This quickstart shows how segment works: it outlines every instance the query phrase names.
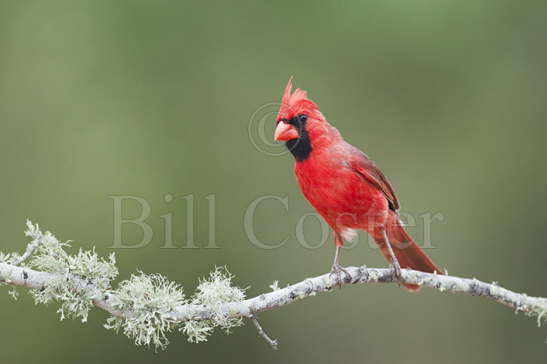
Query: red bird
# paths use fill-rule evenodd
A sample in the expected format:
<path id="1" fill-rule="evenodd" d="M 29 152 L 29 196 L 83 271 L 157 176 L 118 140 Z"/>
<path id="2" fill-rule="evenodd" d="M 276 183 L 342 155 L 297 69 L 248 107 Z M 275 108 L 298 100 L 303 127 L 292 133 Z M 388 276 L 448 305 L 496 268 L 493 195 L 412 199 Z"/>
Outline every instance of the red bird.
<path id="1" fill-rule="evenodd" d="M 278 116 L 274 139 L 285 142 L 288 149 L 293 155 L 295 159 L 294 169 L 296 178 L 305 197 L 324 219 L 333 230 L 336 250 L 331 272 L 340 279 L 341 272 L 347 273 L 339 264 L 341 248 L 345 241 L 355 238 L 357 229 L 364 230 L 372 236 L 386 258 L 391 263 L 396 277 L 400 280 L 401 274 L 400 268 L 409 268 L 425 272 L 443 274 L 431 260 L 404 229 L 403 225 L 398 216 L 399 202 L 390 183 L 374 163 L 361 151 L 344 140 L 337 129 L 328 123 L 316 104 L 307 97 L 307 92 L 297 88 L 292 94 L 292 77 L 286 86 Z M 420 286 L 405 284 L 406 288 L 412 291 L 418 290 Z"/>

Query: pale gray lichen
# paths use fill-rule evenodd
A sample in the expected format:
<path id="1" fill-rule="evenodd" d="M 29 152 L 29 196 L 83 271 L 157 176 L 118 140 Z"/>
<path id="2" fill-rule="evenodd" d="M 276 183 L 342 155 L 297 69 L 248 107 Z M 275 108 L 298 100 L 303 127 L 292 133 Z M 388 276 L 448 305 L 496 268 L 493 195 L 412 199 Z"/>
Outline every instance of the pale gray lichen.
<path id="1" fill-rule="evenodd" d="M 120 283 L 116 290 L 111 289 L 111 283 L 118 275 L 113 253 L 106 259 L 99 257 L 94 250 L 89 251 L 79 250 L 77 254 L 70 254 L 65 250 L 71 244 L 59 242 L 51 232 L 42 233 L 38 226 L 27 221 L 26 235 L 32 239 L 23 255 L 12 253 L 8 254 L 0 253 L 0 261 L 4 267 L 0 283 L 40 287 L 31 291 L 36 303 L 60 302 L 61 306 L 58 311 L 63 319 L 67 317 L 77 317 L 86 322 L 89 311 L 94 304 L 113 314 L 104 326 L 109 329 L 122 330 L 124 334 L 134 339 L 137 345 L 152 345 L 163 349 L 168 343 L 167 335 L 176 329 L 187 335 L 190 342 L 204 342 L 216 327 L 229 333 L 231 328 L 242 325 L 242 316 L 248 316 L 253 300 L 245 301 L 245 290 L 232 285 L 233 276 L 224 268 L 217 268 L 205 278 L 201 279 L 194 295 L 187 299 L 184 294 L 182 286 L 169 281 L 162 275 L 140 273 Z M 528 299 L 526 295 L 519 295 L 513 292 L 507 292 L 495 285 L 491 285 L 488 291 L 490 297 L 530 316 L 536 316 L 539 324 L 547 317 L 546 301 L 542 298 Z M 483 284 L 475 279 L 469 284 L 467 280 L 456 277 L 447 277 L 453 281 L 440 281 L 435 285 L 435 276 L 426 276 L 418 272 L 411 272 L 412 281 L 443 289 L 473 293 L 473 286 Z M 290 300 L 316 294 L 312 280 L 309 290 L 296 287 L 290 291 L 288 296 Z M 321 283 L 316 291 L 325 291 L 332 287 L 331 275 L 314 278 Z M 382 270 L 371 269 L 362 280 L 370 282 L 380 281 Z M 197 305 L 201 314 L 179 316 L 181 309 L 196 309 L 184 305 Z M 272 302 L 272 308 L 291 301 L 281 295 L 282 303 Z M 270 287 L 274 291 L 279 290 L 279 284 L 276 280 Z M 21 267 L 39 270 L 30 274 Z M 17 292 L 13 290 L 9 293 L 17 299 Z M 17 270 L 17 276 L 13 275 L 10 269 Z M 40 275 L 39 281 L 31 278 L 36 275 Z"/>
<path id="2" fill-rule="evenodd" d="M 163 275 L 155 274 L 148 275 L 139 271 L 139 275 L 132 275 L 130 279 L 120 283 L 118 289 L 114 291 L 116 298 L 113 307 L 121 312 L 131 312 L 126 318 L 113 317 L 109 318 L 104 326 L 108 329 L 122 330 L 125 335 L 135 340 L 135 345 L 153 345 L 163 349 L 169 342 L 166 335 L 180 324 L 170 315 L 177 307 L 187 303 L 182 287 L 175 283 L 168 280 Z"/>
<path id="3" fill-rule="evenodd" d="M 532 317 L 535 316 L 537 316 L 537 326 L 540 327 L 541 327 L 542 323 L 547 323 L 547 310 L 541 309 L 536 309 L 538 310 L 531 311 L 528 315 Z"/>
<path id="4" fill-rule="evenodd" d="M 276 291 L 280 289 L 279 285 L 279 281 L 278 280 L 274 280 L 272 284 L 269 287 L 273 290 L 271 291 Z"/>
<path id="5" fill-rule="evenodd" d="M 111 292 L 116 301 L 111 304 L 118 311 L 124 313 L 124 317 L 110 317 L 105 325 L 107 329 L 121 330 L 125 335 L 133 339 L 137 345 L 152 345 L 163 350 L 168 343 L 167 334 L 176 329 L 182 332 L 188 336 L 188 341 L 196 343 L 206 341 L 209 335 L 213 332 L 215 327 L 221 328 L 228 332 L 230 328 L 242 325 L 242 318 L 229 318 L 229 313 L 223 312 L 219 309 L 223 303 L 242 300 L 245 296 L 243 290 L 232 286 L 231 281 L 233 277 L 224 268 L 217 268 L 206 278 L 201 280 L 192 299 L 186 299 L 181 286 L 168 280 L 163 276 L 155 274 L 150 275 L 142 273 L 120 283 L 118 289 Z M 212 318 L 205 320 L 191 320 L 184 322 L 177 321 L 173 313 L 181 306 L 189 303 L 199 305 L 206 305 L 213 310 Z"/>
<path id="6" fill-rule="evenodd" d="M 66 317 L 79 318 L 85 323 L 95 300 L 103 300 L 106 293 L 112 309 L 123 314 L 110 317 L 105 324 L 105 328 L 119 330 L 135 341 L 136 345 L 152 345 L 158 348 L 164 348 L 168 343 L 167 334 L 175 329 L 187 334 L 189 342 L 203 342 L 218 327 L 228 332 L 231 328 L 242 325 L 242 319 L 231 317 L 229 312 L 222 312 L 221 307 L 224 303 L 243 300 L 245 296 L 243 289 L 232 286 L 232 275 L 224 268 L 217 268 L 206 278 L 201 280 L 192 298 L 186 299 L 182 287 L 159 274 L 145 274 L 141 272 L 127 280 L 121 282 L 116 290 L 111 290 L 111 283 L 118 275 L 114 253 L 105 259 L 98 256 L 94 249 L 90 251 L 80 250 L 75 254 L 69 254 L 66 249 L 70 247 L 70 242 L 60 242 L 50 231 L 42 232 L 37 224 L 27 221 L 26 235 L 32 239 L 23 255 L 15 253 L 6 254 L 0 253 L 0 262 L 27 267 L 52 274 L 50 279 L 39 289 L 30 290 L 36 304 L 54 301 L 60 302 L 59 312 L 62 320 Z M 173 314 L 177 308 L 189 303 L 209 306 L 214 313 L 210 319 L 179 322 Z M 11 290 L 10 294 L 17 299 L 17 291 Z M 4 283 L 11 283 L 6 279 Z"/>
<path id="7" fill-rule="evenodd" d="M 19 294 L 19 292 L 17 291 L 15 287 L 12 287 L 8 292 L 8 293 L 14 300 L 18 300 Z"/>
<path id="8" fill-rule="evenodd" d="M 222 305 L 226 303 L 240 301 L 245 299 L 245 294 L 243 289 L 232 285 L 233 274 L 232 276 L 225 267 L 216 267 L 214 271 L 210 273 L 208 277 L 201 279 L 196 291 L 192 297 L 190 303 L 197 305 L 207 305 L 212 311 L 211 319 L 196 321 L 198 320 L 191 320 L 184 323 L 180 329 L 184 333 L 188 336 L 188 341 L 197 343 L 206 341 L 209 335 L 213 332 L 215 327 L 219 327 L 229 334 L 231 329 L 243 325 L 243 320 L 239 317 L 231 317 L 230 312 L 225 312 L 221 310 Z"/>
<path id="9" fill-rule="evenodd" d="M 208 306 L 213 312 L 211 320 L 208 320 L 212 327 L 219 327 L 225 330 L 226 333 L 230 333 L 231 328 L 241 326 L 243 322 L 241 317 L 231 317 L 229 312 L 223 312 L 220 308 L 225 303 L 241 301 L 245 299 L 245 293 L 243 289 L 233 286 L 232 281 L 233 277 L 225 267 L 217 267 L 209 275 L 209 277 L 201 279 L 199 284 L 191 300 L 192 304 L 199 304 Z M 189 335 L 189 341 L 191 337 L 196 338 L 201 335 Z M 188 333 L 189 329 L 186 327 L 184 331 Z"/>
<path id="10" fill-rule="evenodd" d="M 9 264 L 13 264 L 17 257 L 17 255 L 13 253 L 7 253 L 7 254 L 0 252 L 0 262 L 3 263 Z"/>
<path id="11" fill-rule="evenodd" d="M 68 254 L 64 249 L 70 246 L 69 242 L 64 243 L 59 241 L 53 234 L 48 231 L 44 233 L 38 227 L 27 220 L 27 229 L 25 234 L 33 239 L 34 249 L 28 263 L 22 263 L 31 268 L 54 274 L 53 278 L 41 289 L 32 290 L 31 294 L 34 298 L 36 303 L 48 303 L 55 300 L 62 303 L 58 311 L 62 320 L 67 317 L 74 318 L 80 318 L 83 322 L 87 322 L 88 312 L 93 306 L 92 301 L 99 291 L 108 289 L 112 280 L 119 274 L 115 264 L 115 257 L 112 253 L 107 260 L 98 256 L 94 250 L 90 251 L 79 250 L 77 254 L 73 255 Z"/>
<path id="12" fill-rule="evenodd" d="M 188 336 L 188 341 L 192 343 L 198 343 L 207 341 L 209 335 L 213 332 L 214 328 L 211 324 L 211 322 L 207 320 L 198 321 L 194 320 L 186 321 L 179 330 Z"/>

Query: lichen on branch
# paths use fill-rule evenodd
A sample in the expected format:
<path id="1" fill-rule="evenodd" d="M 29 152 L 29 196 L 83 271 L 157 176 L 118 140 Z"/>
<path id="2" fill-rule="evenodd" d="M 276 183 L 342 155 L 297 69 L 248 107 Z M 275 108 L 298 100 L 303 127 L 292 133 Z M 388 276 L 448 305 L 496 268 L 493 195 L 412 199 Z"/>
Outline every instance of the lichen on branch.
<path id="1" fill-rule="evenodd" d="M 336 285 L 362 283 L 401 283 L 390 268 L 345 267 L 348 274 L 345 281 L 338 281 L 336 275 L 326 274 L 280 288 L 277 281 L 270 286 L 271 291 L 246 300 L 245 290 L 233 285 L 233 276 L 224 268 L 215 268 L 208 276 L 201 279 L 193 295 L 187 297 L 182 286 L 159 274 L 147 274 L 140 272 L 121 282 L 114 289 L 112 284 L 118 275 L 114 253 L 105 259 L 98 256 L 94 249 L 88 251 L 80 250 L 74 254 L 69 254 L 70 242 L 61 242 L 50 232 L 43 233 L 37 225 L 27 222 L 26 235 L 32 239 L 23 254 L 11 253 L 0 253 L 0 283 L 29 288 L 32 296 L 37 303 L 59 302 L 60 317 L 78 318 L 85 323 L 91 308 L 95 306 L 109 312 L 105 327 L 122 333 L 134 340 L 136 345 L 145 345 L 163 349 L 167 346 L 169 333 L 176 331 L 182 332 L 190 342 L 204 342 L 217 328 L 229 333 L 232 328 L 243 325 L 243 318 L 251 319 L 260 334 L 273 348 L 277 348 L 277 341 L 269 338 L 258 322 L 257 313 L 267 310 L 271 310 L 314 295 L 321 292 L 331 291 Z M 495 283 L 487 283 L 474 279 L 426 273 L 403 268 L 401 278 L 404 283 L 415 284 L 445 292 L 461 293 L 488 298 L 537 319 L 538 325 L 547 318 L 547 299 L 520 294 L 501 287 Z M 17 295 L 13 290 L 9 292 L 16 299 Z"/>
<path id="2" fill-rule="evenodd" d="M 244 300 L 245 296 L 243 289 L 232 286 L 232 275 L 224 268 L 217 268 L 207 277 L 201 280 L 194 295 L 188 299 L 185 295 L 182 286 L 169 280 L 160 274 L 147 274 L 140 272 L 119 283 L 116 289 L 112 288 L 111 283 L 118 275 L 114 252 L 106 259 L 99 257 L 94 249 L 90 251 L 79 250 L 76 254 L 69 254 L 70 242 L 61 242 L 49 231 L 43 233 L 38 226 L 28 221 L 25 235 L 32 239 L 24 255 L 13 253 L 0 255 L 0 264 L 22 269 L 23 281 L 32 280 L 31 272 L 38 271 L 47 275 L 40 284 L 32 286 L 30 292 L 36 303 L 45 304 L 55 300 L 61 304 L 58 310 L 61 320 L 67 318 L 79 318 L 83 322 L 87 321 L 89 311 L 95 304 L 114 314 L 108 318 L 104 327 L 120 331 L 135 341 L 135 345 L 149 345 L 164 349 L 168 343 L 167 334 L 176 329 L 187 335 L 190 342 L 203 342 L 218 327 L 228 332 L 230 328 L 242 325 L 242 318 L 229 318 L 214 309 L 228 302 Z M 173 312 L 178 308 L 187 304 L 206 305 L 211 308 L 213 313 L 208 320 L 190 320 L 180 321 L 173 316 Z M 0 281 L 16 285 L 21 285 L 11 279 L 4 274 L 0 274 Z"/>

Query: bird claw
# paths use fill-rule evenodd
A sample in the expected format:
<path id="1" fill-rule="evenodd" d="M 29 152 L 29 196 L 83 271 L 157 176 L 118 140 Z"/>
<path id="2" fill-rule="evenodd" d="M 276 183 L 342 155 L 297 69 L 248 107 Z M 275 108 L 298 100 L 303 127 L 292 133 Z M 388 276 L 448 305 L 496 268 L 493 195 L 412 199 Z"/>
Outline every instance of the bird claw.
<path id="1" fill-rule="evenodd" d="M 402 274 L 401 267 L 399 263 L 396 259 L 393 259 L 391 263 L 391 268 L 393 277 L 394 277 L 397 282 L 402 283 L 403 279 L 402 278 Z"/>
<path id="2" fill-rule="evenodd" d="M 341 288 L 342 283 L 347 282 L 345 283 L 351 282 L 352 277 L 351 276 L 349 272 L 344 268 L 338 264 L 334 264 L 331 269 L 330 275 L 335 275 L 336 277 L 336 281 L 339 288 Z M 342 272 L 345 276 L 344 280 L 343 278 L 342 280 Z"/>

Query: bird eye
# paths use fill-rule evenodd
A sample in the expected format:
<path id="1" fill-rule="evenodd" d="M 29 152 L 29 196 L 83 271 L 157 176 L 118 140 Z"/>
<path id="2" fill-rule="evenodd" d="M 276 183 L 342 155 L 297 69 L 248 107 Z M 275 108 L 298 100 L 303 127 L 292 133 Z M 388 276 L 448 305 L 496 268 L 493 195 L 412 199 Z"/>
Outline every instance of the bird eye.
<path id="1" fill-rule="evenodd" d="M 304 114 L 300 114 L 299 116 L 298 114 L 298 118 L 300 122 L 305 122 L 307 120 L 308 116 Z"/>

